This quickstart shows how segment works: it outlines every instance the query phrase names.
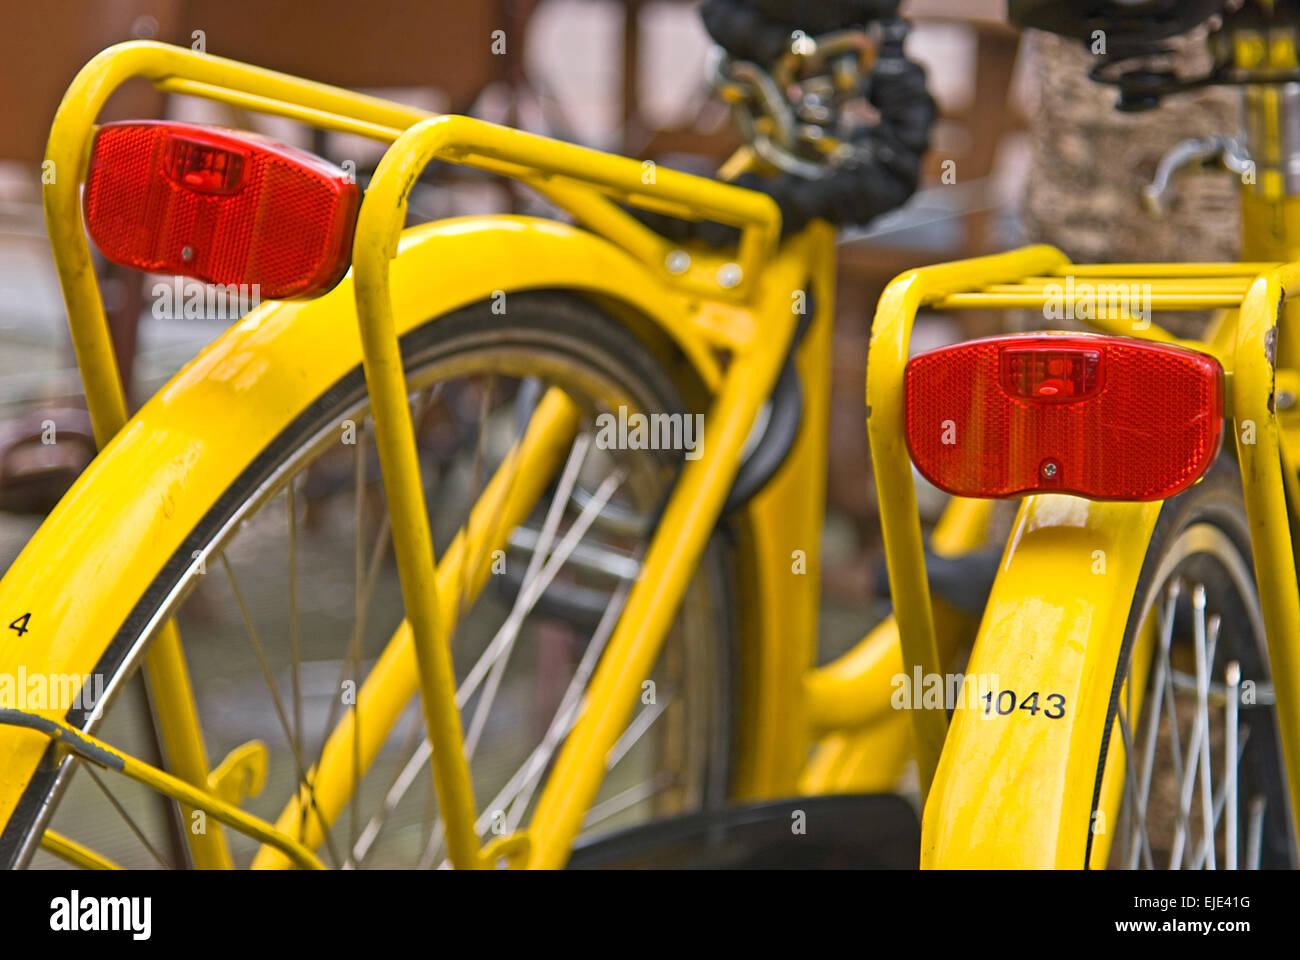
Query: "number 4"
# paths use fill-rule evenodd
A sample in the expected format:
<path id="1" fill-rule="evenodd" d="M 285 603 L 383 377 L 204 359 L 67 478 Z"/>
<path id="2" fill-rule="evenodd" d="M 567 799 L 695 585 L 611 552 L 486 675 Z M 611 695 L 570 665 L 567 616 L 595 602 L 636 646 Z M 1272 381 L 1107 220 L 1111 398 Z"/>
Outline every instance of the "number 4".
<path id="1" fill-rule="evenodd" d="M 1027 698 L 1022 703 L 1019 709 L 1024 710 L 1028 710 L 1032 715 L 1036 715 L 1039 709 L 1038 704 L 1038 693 L 1035 691 Z"/>
<path id="2" fill-rule="evenodd" d="M 28 612 L 19 617 L 14 621 L 9 624 L 9 628 L 14 630 L 18 633 L 19 637 L 23 636 L 28 630 L 28 624 L 32 613 Z"/>

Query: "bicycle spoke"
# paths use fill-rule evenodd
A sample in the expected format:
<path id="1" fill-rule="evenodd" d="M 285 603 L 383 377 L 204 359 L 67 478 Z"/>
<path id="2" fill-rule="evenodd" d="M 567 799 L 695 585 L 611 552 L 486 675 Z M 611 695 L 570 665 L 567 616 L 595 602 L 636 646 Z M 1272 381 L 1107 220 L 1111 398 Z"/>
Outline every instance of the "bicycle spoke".
<path id="1" fill-rule="evenodd" d="M 541 742 L 507 785 L 488 807 L 488 811 L 508 807 L 507 830 L 515 830 L 522 819 L 544 770 L 576 720 L 582 696 L 618 620 L 630 589 L 628 584 L 620 584 L 603 614 Z"/>
<path id="2" fill-rule="evenodd" d="M 1202 768 L 1198 761 L 1202 748 L 1202 738 L 1208 739 L 1208 728 L 1202 724 L 1208 719 L 1208 713 L 1202 713 L 1199 704 L 1195 716 L 1178 798 L 1179 822 L 1176 827 L 1170 860 L 1170 868 L 1181 868 L 1187 841 L 1191 834 L 1190 815 L 1198 771 Z M 1214 653 L 1212 637 L 1209 646 L 1208 657 L 1206 649 L 1207 642 L 1204 618 L 1197 619 L 1194 615 L 1194 641 L 1196 648 L 1198 685 L 1203 681 L 1205 661 L 1212 662 Z M 1201 608 L 1203 612 L 1203 592 Z"/>
<path id="3" fill-rule="evenodd" d="M 1214 791 L 1213 814 L 1216 829 L 1227 806 L 1229 784 L 1226 780 Z M 1239 762 L 1245 751 L 1249 737 L 1249 730 L 1247 735 L 1241 739 L 1236 752 L 1236 761 L 1229 766 L 1235 767 Z M 1203 849 L 1191 869 L 1196 870 L 1202 869 L 1205 861 L 1205 854 Z M 1235 866 L 1226 869 L 1236 869 Z M 1235 783 L 1232 788 L 1235 790 Z"/>
<path id="4" fill-rule="evenodd" d="M 1213 641 L 1209 660 L 1206 656 L 1206 643 L 1205 592 L 1199 585 L 1194 594 L 1194 603 L 1198 686 L 1197 699 L 1198 722 L 1202 731 L 1199 754 L 1201 806 L 1204 856 L 1208 859 L 1208 869 L 1215 869 L 1215 825 L 1213 811 L 1213 788 L 1210 758 L 1210 740 L 1208 698 L 1209 673 L 1213 663 Z M 1212 617 L 1210 629 L 1217 637 L 1217 619 Z"/>
<path id="5" fill-rule="evenodd" d="M 478 663 L 483 663 L 491 654 L 491 670 L 487 687 L 476 708 L 464 742 L 467 759 L 472 759 L 518 632 L 540 593 L 534 591 L 534 585 L 556 532 L 590 444 L 590 437 L 584 433 L 575 440 L 548 509 L 536 549 L 531 557 L 513 606 L 501 630 L 506 642 L 498 649 L 495 639 Z M 431 755 L 431 746 L 426 740 L 411 758 L 399 778 L 402 793 L 387 797 L 381 814 L 385 817 L 394 808 L 415 775 Z M 474 672 L 470 675 L 457 692 L 457 707 L 463 708 L 479 683 Z M 430 829 L 429 846 L 436 849 L 441 837 L 440 825 Z"/>
<path id="6" fill-rule="evenodd" d="M 488 375 L 488 385 L 481 393 L 478 425 L 472 462 L 470 492 L 461 529 L 465 532 L 468 544 L 473 542 L 470 532 L 473 507 L 481 497 L 486 483 L 483 469 L 486 453 L 486 443 L 491 402 L 497 383 L 497 378 L 495 373 Z M 471 563 L 461 565 L 458 572 L 456 594 L 456 614 L 448 641 L 454 643 L 457 628 L 461 621 L 467 599 L 467 569 L 477 570 L 482 556 L 470 556 Z M 480 549 L 486 549 L 486 543 Z"/>
<path id="7" fill-rule="evenodd" d="M 621 469 L 606 477 L 591 500 L 583 508 L 533 582 L 521 587 L 519 600 L 524 604 L 525 615 L 538 601 L 606 504 L 623 482 L 624 476 Z M 462 684 L 462 690 L 467 691 L 466 699 L 483 680 L 486 673 L 513 643 L 516 628 L 507 621 L 497 633 Z M 441 834 L 440 825 L 435 825 L 421 863 L 427 866 L 436 858 L 437 847 Z M 458 706 L 464 705 L 458 692 Z"/>
<path id="8" fill-rule="evenodd" d="M 296 764 L 300 783 L 305 785 L 307 801 L 316 813 L 324 834 L 325 843 L 336 868 L 340 861 L 329 834 L 328 826 L 317 805 L 314 791 L 307 777 L 302 755 L 296 750 L 295 742 L 289 729 L 289 723 L 261 641 L 254 626 L 246 604 L 227 556 L 223 552 L 220 558 L 251 644 L 262 671 L 277 716 Z"/>
<path id="9" fill-rule="evenodd" d="M 484 691 L 477 705 L 465 739 L 467 758 L 473 756 L 510 656 L 524 622 L 533 605 L 530 599 L 534 592 L 534 583 L 539 576 L 567 506 L 570 494 L 585 460 L 590 443 L 590 435 L 582 434 L 575 440 L 546 514 L 535 551 L 529 559 L 520 588 L 502 629 L 507 637 L 500 655 L 496 657 Z"/>
<path id="10" fill-rule="evenodd" d="M 1167 677 L 1171 667 L 1169 658 L 1172 639 L 1177 591 L 1171 589 L 1162 608 L 1157 607 L 1158 652 L 1155 678 L 1152 687 L 1153 704 L 1148 709 L 1148 724 L 1142 763 L 1141 786 L 1136 799 L 1144 854 L 1150 862 L 1151 855 L 1147 819 L 1161 709 L 1163 704 Z M 1129 869 L 1136 869 L 1138 856 L 1137 839 L 1131 839 Z"/>
<path id="11" fill-rule="evenodd" d="M 670 704 L 674 698 L 670 695 L 666 695 L 645 707 L 630 724 L 608 754 L 606 765 L 606 769 L 610 770 L 623 759 Z"/>
<path id="12" fill-rule="evenodd" d="M 1225 869 L 1237 870 L 1237 838 L 1238 766 L 1241 756 L 1238 750 L 1238 701 L 1241 675 L 1240 664 L 1234 660 L 1227 665 L 1225 673 L 1227 688 L 1227 699 L 1225 705 L 1225 774 L 1224 787 L 1226 812 L 1225 829 Z"/>
<path id="13" fill-rule="evenodd" d="M 356 842 L 343 869 L 356 869 L 363 865 L 387 819 L 410 787 L 410 781 L 419 773 L 421 765 L 413 768 L 408 761 L 392 780 L 387 791 L 381 809 L 373 816 Z M 411 727 L 399 755 L 411 755 L 413 747 L 418 751 L 424 726 L 422 718 L 417 710 L 412 716 Z M 404 778 L 410 778 L 405 783 Z"/>
<path id="14" fill-rule="evenodd" d="M 463 709 L 490 671 L 498 678 L 500 666 L 512 648 L 522 623 L 581 541 L 600 512 L 625 479 L 619 470 L 603 481 L 595 496 L 584 508 L 546 561 L 542 562 L 546 547 L 555 533 L 568 501 L 566 490 L 571 491 L 589 447 L 589 438 L 582 436 L 574 444 L 548 511 L 543 531 L 545 541 L 533 555 L 510 614 L 460 685 L 456 697 L 457 707 Z M 397 805 L 431 755 L 431 746 L 426 738 L 410 757 L 387 794 L 381 807 L 362 834 L 366 840 L 353 845 L 352 860 L 364 861 L 385 819 Z M 465 741 L 466 757 L 472 757 L 491 699 L 485 690 Z M 429 827 L 429 840 L 420 863 L 432 862 L 441 839 L 441 826 L 440 822 Z"/>
<path id="15" fill-rule="evenodd" d="M 497 383 L 497 377 L 494 371 L 487 378 L 487 386 L 481 390 L 477 431 L 471 469 L 470 492 L 460 530 L 464 533 L 466 546 L 465 552 L 466 562 L 461 564 L 457 571 L 455 591 L 455 614 L 447 634 L 447 644 L 454 651 L 467 599 L 467 569 L 478 570 L 481 557 L 472 548 L 473 541 L 471 526 L 473 519 L 473 508 L 482 496 L 486 484 L 483 468 L 491 402 Z M 439 834 L 440 822 L 433 822 L 434 798 L 431 793 L 426 795 L 426 815 L 425 826 L 430 846 Z M 432 790 L 432 784 L 426 781 L 426 790 Z M 509 481 L 512 487 L 514 478 L 512 474 Z M 485 542 L 479 549 L 487 549 Z"/>
<path id="16" fill-rule="evenodd" d="M 107 785 L 95 772 L 92 766 L 82 762 L 81 766 L 103 793 L 109 802 L 125 822 L 129 828 L 157 863 L 165 870 L 172 869 L 145 835 L 142 830 L 124 807 L 117 799 Z"/>
<path id="17" fill-rule="evenodd" d="M 590 808 L 582 822 L 582 829 L 589 829 L 610 818 L 652 798 L 672 786 L 675 778 L 670 772 L 665 771 L 642 783 L 634 786 Z"/>
<path id="18" fill-rule="evenodd" d="M 1249 817 L 1247 837 L 1248 861 L 1247 869 L 1254 870 L 1260 870 L 1262 862 L 1263 836 L 1263 821 L 1266 808 L 1266 799 L 1260 795 L 1252 798 L 1249 809 Z"/>
<path id="19" fill-rule="evenodd" d="M 1130 862 L 1135 866 L 1140 853 L 1143 862 L 1149 870 L 1153 868 L 1153 859 L 1146 828 L 1146 807 L 1142 797 L 1138 793 L 1136 782 L 1131 763 L 1126 759 L 1125 766 L 1126 781 L 1125 788 L 1126 795 L 1135 797 L 1131 805 L 1133 825 L 1130 835 Z M 1121 712 L 1118 718 L 1123 746 L 1127 758 L 1132 756 L 1133 743 L 1127 717 Z"/>

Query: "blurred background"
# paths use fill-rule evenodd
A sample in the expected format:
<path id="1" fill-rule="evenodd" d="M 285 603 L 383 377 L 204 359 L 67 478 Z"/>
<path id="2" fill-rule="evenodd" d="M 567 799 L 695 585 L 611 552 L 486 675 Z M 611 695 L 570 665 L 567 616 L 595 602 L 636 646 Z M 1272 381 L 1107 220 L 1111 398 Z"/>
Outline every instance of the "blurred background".
<path id="1" fill-rule="evenodd" d="M 40 206 L 40 164 L 51 118 L 63 91 L 84 61 L 109 44 L 133 38 L 158 39 L 347 87 L 370 90 L 432 110 L 463 113 L 697 172 L 711 173 L 739 144 L 728 114 L 708 83 L 711 44 L 693 3 L 674 0 L 481 0 L 457 2 L 317 0 L 309 5 L 278 0 L 0 0 L 0 473 L 0 573 L 93 452 Z M 1226 174 L 1194 173 L 1180 185 L 1202 216 L 1194 220 L 1175 211 L 1158 223 L 1141 213 L 1138 196 L 1164 150 L 1180 139 L 1236 130 L 1233 94 L 1220 89 L 1178 98 L 1155 114 L 1121 115 L 1111 109 L 1112 92 L 1089 84 L 1086 52 L 1052 37 L 1018 33 L 1006 25 L 1002 0 L 908 0 L 902 11 L 915 22 L 908 53 L 925 64 L 941 116 L 919 193 L 903 209 L 841 236 L 839 271 L 828 520 L 824 534 L 822 660 L 850 647 L 879 616 L 883 602 L 879 532 L 867 458 L 862 399 L 870 316 L 883 285 L 905 268 L 1043 239 L 1081 260 L 1233 258 L 1235 208 Z M 150 280 L 101 263 L 102 282 L 121 367 L 134 403 L 145 399 L 228 325 L 228 321 L 154 318 L 147 294 Z M 366 171 L 379 159 L 381 146 L 341 135 L 313 134 L 287 121 L 236 115 L 226 107 L 165 97 L 143 82 L 115 94 L 104 118 L 167 117 L 256 129 Z M 412 204 L 420 219 L 490 211 L 548 213 L 539 200 L 491 178 L 449 168 L 435 170 Z M 923 316 L 912 339 L 915 351 L 997 330 L 997 315 Z M 60 443 L 41 445 L 42 423 L 57 423 Z M 504 51 L 493 54 L 493 31 L 502 31 Z"/>

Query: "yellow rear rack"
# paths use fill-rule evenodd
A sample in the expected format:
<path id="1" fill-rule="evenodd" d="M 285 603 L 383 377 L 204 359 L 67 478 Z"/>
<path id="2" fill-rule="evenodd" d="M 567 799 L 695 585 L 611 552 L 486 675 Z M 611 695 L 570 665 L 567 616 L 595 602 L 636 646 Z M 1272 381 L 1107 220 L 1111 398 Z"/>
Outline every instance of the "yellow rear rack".
<path id="1" fill-rule="evenodd" d="M 1254 263 L 1128 264 L 1073 264 L 1059 251 L 1047 246 L 1033 246 L 1002 254 L 922 268 L 898 276 L 882 295 L 872 328 L 867 381 L 867 425 L 889 574 L 906 671 L 919 664 L 924 673 L 941 673 L 911 462 L 903 437 L 902 380 L 912 326 L 919 309 L 1025 309 L 1042 311 L 1048 329 L 1054 317 L 1077 320 L 1101 332 L 1185 345 L 1218 357 L 1229 374 L 1228 413 L 1232 418 L 1251 534 L 1256 578 L 1266 630 L 1293 809 L 1300 809 L 1300 601 L 1288 514 L 1287 494 L 1300 507 L 1300 483 L 1296 477 L 1297 451 L 1279 426 L 1276 398 L 1277 326 L 1281 303 L 1300 291 L 1300 264 Z M 922 792 L 929 790 L 947 730 L 944 711 L 914 710 L 912 714 Z M 1164 311 L 1219 311 L 1204 340 L 1182 340 L 1151 321 L 1151 314 Z"/>

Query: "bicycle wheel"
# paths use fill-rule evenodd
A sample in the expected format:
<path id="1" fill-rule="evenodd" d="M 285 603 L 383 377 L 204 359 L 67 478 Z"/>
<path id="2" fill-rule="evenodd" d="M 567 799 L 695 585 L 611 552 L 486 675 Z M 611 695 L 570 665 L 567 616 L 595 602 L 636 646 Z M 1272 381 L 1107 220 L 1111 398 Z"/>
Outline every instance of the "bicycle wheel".
<path id="1" fill-rule="evenodd" d="M 1202 481 L 1164 507 L 1148 550 L 1115 680 L 1099 766 L 1093 810 L 1105 810 L 1107 796 L 1123 795 L 1115 823 L 1109 828 L 1095 812 L 1089 839 L 1089 865 L 1129 868 L 1261 868 L 1294 866 L 1292 830 L 1265 637 L 1251 562 L 1248 529 L 1235 462 L 1226 454 Z"/>
<path id="2" fill-rule="evenodd" d="M 459 617 L 451 640 L 467 749 L 485 839 L 525 825 L 638 568 L 657 516 L 683 461 L 682 450 L 622 449 L 599 442 L 595 421 L 604 412 L 693 414 L 684 397 L 704 394 L 686 375 L 669 369 L 647 345 L 582 298 L 559 292 L 513 293 L 503 314 L 486 301 L 427 322 L 402 338 L 434 546 L 441 558 L 495 471 L 524 430 L 542 389 L 559 388 L 580 411 L 580 427 L 567 458 L 526 521 L 511 530 L 484 589 L 475 597 L 458 584 Z M 301 794 L 299 832 L 325 820 L 321 858 L 331 866 L 432 867 L 445 863 L 446 851 L 426 763 L 429 754 L 417 695 L 392 719 L 371 762 L 354 746 L 350 801 L 333 816 L 320 813 L 308 773 L 402 618 L 402 605 L 362 373 L 359 366 L 299 415 L 220 498 L 174 560 L 191 565 L 178 585 L 159 582 L 146 590 L 127 623 L 148 623 L 168 597 L 184 596 L 176 610 L 212 763 L 258 740 L 267 748 L 265 785 L 243 808 L 273 822 Z M 603 830 L 720 804 L 726 796 L 731 746 L 732 556 L 717 536 L 706 551 L 633 720 L 609 757 L 606 779 L 583 831 Z M 175 804 L 129 781 L 81 775 L 76 760 L 61 776 L 47 775 L 40 806 L 23 808 L 34 830 L 45 806 L 55 810 L 47 825 L 125 866 L 185 865 L 184 829 Z M 150 718 L 119 695 L 96 734 L 121 749 L 148 758 L 154 733 Z M 256 840 L 225 830 L 235 865 L 248 865 L 259 849 Z M 380 723 L 362 705 L 356 724 Z M 33 862 L 55 865 L 44 851 Z M 111 670 L 106 686 L 122 686 Z"/>

